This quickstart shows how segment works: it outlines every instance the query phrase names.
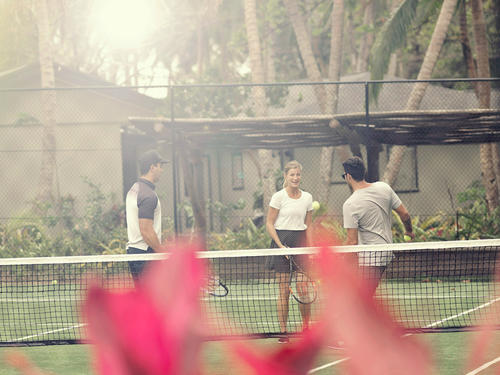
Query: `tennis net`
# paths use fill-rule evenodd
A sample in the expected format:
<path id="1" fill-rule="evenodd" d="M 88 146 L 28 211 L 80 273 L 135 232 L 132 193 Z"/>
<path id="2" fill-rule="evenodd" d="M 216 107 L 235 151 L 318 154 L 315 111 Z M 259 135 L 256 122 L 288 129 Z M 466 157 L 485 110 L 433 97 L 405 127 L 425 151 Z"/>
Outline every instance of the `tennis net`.
<path id="1" fill-rule="evenodd" d="M 405 329 L 412 332 L 430 332 L 473 329 L 479 324 L 488 324 L 500 328 L 500 282 L 494 278 L 499 265 L 500 239 L 484 240 L 417 243 L 365 246 L 342 246 L 331 249 L 343 256 L 355 257 L 362 273 L 369 266 L 386 267 L 374 296 L 389 303 L 390 312 Z M 85 341 L 85 329 L 78 308 L 88 287 L 86 274 L 99 275 L 103 286 L 110 289 L 132 288 L 134 284 L 129 272 L 129 261 L 154 260 L 165 258 L 164 254 L 0 259 L 0 346 L 75 343 Z M 199 252 L 199 257 L 210 260 L 212 272 L 227 288 L 228 293 L 201 292 L 201 305 L 214 339 L 241 336 L 266 337 L 279 336 L 281 332 L 277 311 L 277 302 L 279 294 L 279 276 L 269 265 L 271 259 L 285 255 L 298 255 L 313 254 L 318 250 L 312 248 L 276 249 L 213 251 Z M 298 304 L 290 298 L 287 332 L 292 334 L 301 332 L 302 322 Z M 320 312 L 322 304 L 321 282 L 317 279 L 318 297 L 311 305 L 313 322 Z M 282 281 L 288 283 L 286 276 Z"/>

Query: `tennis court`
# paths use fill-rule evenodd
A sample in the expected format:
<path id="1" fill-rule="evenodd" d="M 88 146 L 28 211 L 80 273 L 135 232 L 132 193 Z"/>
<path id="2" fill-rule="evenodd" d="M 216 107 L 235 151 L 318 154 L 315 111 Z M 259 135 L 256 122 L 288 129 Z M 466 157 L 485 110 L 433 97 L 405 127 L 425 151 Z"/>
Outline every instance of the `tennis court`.
<path id="1" fill-rule="evenodd" d="M 390 307 L 397 310 L 399 321 L 403 326 L 418 327 L 425 329 L 435 329 L 464 326 L 481 320 L 483 310 L 500 302 L 500 297 L 488 299 L 492 286 L 488 281 L 464 281 L 452 282 L 422 281 L 423 288 L 415 293 L 415 286 L 408 282 L 384 282 L 379 286 L 380 290 L 392 290 Z M 78 312 L 78 303 L 84 297 L 76 290 L 77 285 L 66 286 L 70 288 L 62 294 L 57 290 L 38 291 L 26 298 L 26 292 L 12 289 L 1 292 L 10 296 L 0 298 L 3 316 L 16 317 L 3 322 L 2 327 L 2 341 L 13 343 L 40 341 L 54 342 L 65 338 L 69 341 L 79 338 L 84 327 Z M 231 292 L 227 297 L 220 298 L 208 297 L 204 299 L 203 305 L 215 332 L 226 335 L 241 335 L 248 334 L 263 335 L 275 335 L 279 333 L 278 319 L 275 305 L 278 295 L 275 284 L 257 284 L 251 289 L 248 285 L 234 284 L 226 284 Z M 290 332 L 300 331 L 301 321 L 297 303 L 290 303 L 290 315 L 289 328 Z M 460 299 L 460 311 L 456 308 L 457 299 Z M 497 282 L 494 289 L 499 290 L 500 286 Z M 42 317 L 49 317 L 49 322 Z"/>
<path id="2" fill-rule="evenodd" d="M 89 345 L 58 345 L 46 347 L 8 348 L 0 348 L 0 357 L 9 352 L 21 350 L 41 369 L 61 375 L 79 375 L 92 373 L 90 347 Z M 473 370 L 480 367 L 466 368 L 468 349 L 473 339 L 477 336 L 477 332 L 451 332 L 449 333 L 423 334 L 417 335 L 417 339 L 427 345 L 432 352 L 432 356 L 438 373 L 444 375 L 467 374 L 474 374 Z M 203 363 L 207 369 L 207 373 L 216 374 L 227 373 L 227 342 L 207 342 L 203 350 Z M 348 360 L 342 351 L 324 349 L 316 361 L 311 373 L 320 375 L 325 374 L 337 374 L 342 373 L 342 367 Z M 260 349 L 268 351 L 280 349 L 284 346 L 277 344 L 276 339 L 260 339 L 242 342 L 248 345 L 254 345 Z M 483 375 L 498 373 L 499 363 L 493 363 L 479 373 Z M 489 351 L 485 357 L 482 364 L 487 364 L 498 358 L 498 352 Z M 16 371 L 0 365 L 0 375 L 17 375 Z M 494 340 L 490 347 L 500 347 L 500 332 L 496 331 Z"/>
<path id="3" fill-rule="evenodd" d="M 377 298 L 382 299 L 395 320 L 411 334 L 421 332 L 447 332 L 436 334 L 417 334 L 418 339 L 431 347 L 440 373 L 452 373 L 463 368 L 467 352 L 464 345 L 475 334 L 466 332 L 486 323 L 498 328 L 500 324 L 500 285 L 494 277 L 500 246 L 500 240 L 479 240 L 435 243 L 394 244 L 389 247 L 395 255 L 377 289 Z M 48 367 L 59 373 L 65 373 L 66 356 L 73 356 L 78 364 L 74 373 L 87 373 L 89 364 L 89 345 L 51 345 L 56 344 L 78 343 L 85 339 L 85 325 L 81 320 L 78 308 L 88 286 L 84 276 L 88 273 L 100 275 L 101 284 L 107 288 L 129 288 L 134 285 L 128 274 L 128 262 L 135 256 L 98 256 L 94 257 L 41 258 L 33 259 L 4 259 L 0 261 L 0 346 L 47 344 L 52 346 L 29 348 L 27 352 L 44 368 L 46 358 L 61 358 Z M 201 293 L 201 306 L 213 341 L 206 342 L 204 352 L 207 364 L 214 372 L 227 367 L 224 347 L 243 337 L 253 337 L 247 345 L 280 349 L 276 337 L 281 335 L 276 308 L 279 287 L 274 274 L 266 265 L 268 257 L 280 255 L 283 250 L 239 250 L 198 253 L 200 257 L 209 259 L 213 270 L 228 288 L 229 292 L 225 297 L 216 297 L 208 293 Z M 325 348 L 317 360 L 314 373 L 335 373 L 347 359 L 343 352 Z M 296 341 L 303 326 L 298 303 L 290 299 L 287 332 Z M 322 284 L 318 279 L 318 300 L 312 304 L 312 321 L 316 319 L 323 309 Z M 356 247 L 340 247 L 335 250 L 347 256 L 369 250 L 376 256 L 381 252 Z M 290 255 L 315 253 L 314 249 L 288 249 Z M 136 255 L 134 260 L 163 258 L 162 254 Z M 0 374 L 10 374 L 9 370 L 1 370 Z M 6 352 L 13 348 L 6 348 L 1 351 Z"/>

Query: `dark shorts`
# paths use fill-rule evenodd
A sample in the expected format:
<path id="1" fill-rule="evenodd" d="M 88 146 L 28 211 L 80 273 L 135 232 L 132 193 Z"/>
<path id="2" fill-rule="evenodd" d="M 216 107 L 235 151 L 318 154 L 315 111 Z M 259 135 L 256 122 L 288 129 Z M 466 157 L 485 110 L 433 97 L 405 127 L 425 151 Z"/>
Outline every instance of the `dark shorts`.
<path id="1" fill-rule="evenodd" d="M 298 231 L 290 230 L 276 230 L 282 244 L 286 246 L 291 248 L 298 247 L 302 247 L 306 246 L 306 234 L 305 230 Z M 268 268 L 277 272 L 284 273 L 288 273 L 290 270 L 290 261 L 284 256 L 269 256 L 268 259 Z M 301 267 L 305 267 L 306 263 L 306 257 L 299 255 L 294 255 L 293 258 L 294 262 Z M 273 239 L 270 244 L 270 248 L 278 248 L 278 246 Z M 294 265 L 293 267 L 294 271 L 296 268 Z"/>
<path id="2" fill-rule="evenodd" d="M 136 282 L 138 281 L 140 276 L 144 270 L 145 266 L 147 265 L 148 261 L 132 261 L 128 263 L 130 271 L 135 283 Z M 131 248 L 127 248 L 127 254 L 137 254 L 154 253 L 153 249 L 149 247 L 146 251 L 141 249 L 130 247 Z"/>

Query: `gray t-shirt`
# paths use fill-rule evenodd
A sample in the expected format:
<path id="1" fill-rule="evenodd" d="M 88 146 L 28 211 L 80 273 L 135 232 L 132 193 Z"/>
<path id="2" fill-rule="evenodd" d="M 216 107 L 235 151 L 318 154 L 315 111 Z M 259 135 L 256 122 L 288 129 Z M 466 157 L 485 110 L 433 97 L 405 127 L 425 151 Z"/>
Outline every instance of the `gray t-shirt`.
<path id="1" fill-rule="evenodd" d="M 344 229 L 353 228 L 358 229 L 358 244 L 377 244 L 392 243 L 391 218 L 391 213 L 393 209 L 397 209 L 401 204 L 401 200 L 389 185 L 383 182 L 378 181 L 365 188 L 357 190 L 346 200 L 343 206 L 343 211 Z M 372 265 L 383 266 L 388 264 L 392 259 L 392 252 L 385 252 L 374 257 L 375 253 L 360 254 L 360 265 Z"/>

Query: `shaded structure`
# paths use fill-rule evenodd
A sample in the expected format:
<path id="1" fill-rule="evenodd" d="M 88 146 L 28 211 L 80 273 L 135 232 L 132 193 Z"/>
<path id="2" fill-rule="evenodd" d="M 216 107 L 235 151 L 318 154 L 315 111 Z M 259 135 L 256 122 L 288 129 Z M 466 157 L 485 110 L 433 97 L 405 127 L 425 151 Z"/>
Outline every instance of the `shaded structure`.
<path id="1" fill-rule="evenodd" d="M 158 139 L 170 140 L 181 157 L 183 173 L 186 178 L 199 233 L 203 236 L 206 232 L 206 218 L 204 213 L 202 199 L 196 192 L 201 191 L 202 177 L 201 149 L 279 149 L 350 145 L 353 154 L 358 154 L 361 144 L 366 145 L 368 174 L 373 181 L 378 179 L 379 152 L 381 144 L 414 146 L 412 145 L 439 145 L 500 142 L 500 109 L 467 109 L 465 110 L 439 110 L 364 112 L 334 115 L 323 115 L 278 117 L 228 118 L 221 119 L 209 118 L 172 119 L 163 117 L 130 117 L 129 120 L 135 129 Z M 189 170 L 187 159 L 193 164 L 193 170 Z"/>

